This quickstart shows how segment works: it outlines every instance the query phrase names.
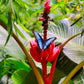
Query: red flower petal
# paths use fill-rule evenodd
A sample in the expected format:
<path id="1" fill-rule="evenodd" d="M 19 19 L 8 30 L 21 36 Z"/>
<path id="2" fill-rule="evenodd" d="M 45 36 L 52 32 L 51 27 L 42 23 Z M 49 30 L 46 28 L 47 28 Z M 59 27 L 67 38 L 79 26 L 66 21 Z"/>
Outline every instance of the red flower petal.
<path id="1" fill-rule="evenodd" d="M 47 9 L 47 14 L 49 14 L 51 6 L 48 6 Z"/>
<path id="2" fill-rule="evenodd" d="M 37 53 L 38 53 L 35 49 L 31 48 L 30 49 L 30 53 L 33 58 L 35 61 L 40 62 L 40 59 Z"/>
<path id="3" fill-rule="evenodd" d="M 60 52 L 60 48 L 58 47 L 56 47 L 56 49 L 55 47 L 51 56 L 49 56 L 48 60 L 49 62 L 53 61 L 57 58 L 58 58 Z"/>
<path id="4" fill-rule="evenodd" d="M 44 4 L 44 10 L 48 5 L 49 7 L 50 1 L 50 0 L 47 0 Z"/>
<path id="5" fill-rule="evenodd" d="M 38 62 L 40 62 L 40 57 L 38 56 L 40 56 L 39 52 L 40 52 L 38 48 L 37 43 L 35 41 L 31 41 L 30 44 L 31 48 L 30 49 L 30 53 L 33 58 Z"/>
<path id="6" fill-rule="evenodd" d="M 37 46 L 37 43 L 35 41 L 31 41 L 30 44 L 31 47 Z"/>
<path id="7" fill-rule="evenodd" d="M 47 57 L 49 56 L 49 52 L 46 50 L 44 51 L 43 49 L 41 52 L 41 57 L 43 62 L 43 60 L 47 61 L 46 58 Z"/>
<path id="8" fill-rule="evenodd" d="M 48 4 L 50 4 L 50 0 L 47 0 L 44 4 L 44 12 L 48 14 L 49 14 L 51 6 Z"/>
<path id="9" fill-rule="evenodd" d="M 39 20 L 39 21 L 43 21 L 44 19 L 44 17 L 40 17 Z"/>

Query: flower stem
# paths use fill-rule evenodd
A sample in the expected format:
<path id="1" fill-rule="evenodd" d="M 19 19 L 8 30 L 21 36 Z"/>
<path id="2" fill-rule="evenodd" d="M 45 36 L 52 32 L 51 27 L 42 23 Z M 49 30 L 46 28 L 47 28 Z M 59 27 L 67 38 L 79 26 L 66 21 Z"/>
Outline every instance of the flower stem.
<path id="1" fill-rule="evenodd" d="M 58 58 L 57 57 L 55 61 L 53 61 L 50 73 L 48 79 L 49 84 L 52 84 L 52 80 L 54 75 L 56 63 Z"/>
<path id="2" fill-rule="evenodd" d="M 60 50 L 62 50 L 63 47 L 71 40 L 77 36 L 81 34 L 81 33 L 82 32 L 78 33 L 72 36 L 67 40 L 60 46 Z"/>
<path id="3" fill-rule="evenodd" d="M 42 75 L 44 82 L 44 84 L 48 84 L 47 81 L 48 83 L 47 78 L 47 64 L 48 63 L 44 62 L 42 64 L 42 73 L 43 77 Z"/>
<path id="4" fill-rule="evenodd" d="M 48 24 L 48 19 L 49 17 L 47 13 L 45 11 L 43 15 L 43 16 L 45 19 L 44 18 L 42 26 L 44 26 L 44 33 L 43 31 L 44 35 L 44 40 L 48 39 L 47 38 L 47 34 Z M 47 12 L 47 9 L 46 10 Z"/>
<path id="5" fill-rule="evenodd" d="M 43 31 L 44 35 L 44 40 L 48 39 L 47 38 L 47 29 L 44 25 L 44 33 Z"/>
<path id="6" fill-rule="evenodd" d="M 21 48 L 26 56 L 30 64 L 31 65 L 36 77 L 39 84 L 44 84 L 44 83 L 40 74 L 35 65 L 35 64 L 32 59 L 30 55 L 27 50 L 23 44 L 15 34 L 13 33 L 12 35 L 13 37 Z M 4 29 L 7 30 L 4 25 L 5 24 L 2 24 Z M 0 23 L 0 25 L 1 25 L 1 24 Z"/>
<path id="7" fill-rule="evenodd" d="M 72 77 L 84 66 L 84 60 L 74 68 L 64 80 L 61 84 L 67 84 Z"/>
<path id="8" fill-rule="evenodd" d="M 47 38 L 47 34 L 48 24 L 48 17 L 49 19 L 48 14 L 44 14 L 43 16 L 45 17 L 45 20 L 44 20 L 42 25 L 44 26 L 44 33 L 43 31 L 44 35 L 44 40 L 48 39 Z"/>

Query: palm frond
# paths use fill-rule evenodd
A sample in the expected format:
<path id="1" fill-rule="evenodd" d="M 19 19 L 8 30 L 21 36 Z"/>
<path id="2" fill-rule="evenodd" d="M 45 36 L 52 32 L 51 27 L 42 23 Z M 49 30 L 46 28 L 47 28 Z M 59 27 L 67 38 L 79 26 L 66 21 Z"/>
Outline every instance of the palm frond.
<path id="1" fill-rule="evenodd" d="M 61 20 L 58 25 L 53 24 L 55 23 L 50 22 L 49 29 L 48 37 L 49 36 L 56 36 L 57 38 L 56 42 L 61 42 L 62 43 L 68 39 L 70 37 L 76 34 L 77 34 L 77 33 L 82 31 L 83 30 L 76 25 L 72 26 L 70 26 L 71 22 L 66 18 L 62 20 Z M 80 34 L 79 36 L 70 41 L 64 48 L 63 51 L 68 57 L 69 58 L 73 61 L 77 63 L 80 63 L 83 59 L 84 61 L 84 36 L 80 37 L 82 36 Z"/>
<path id="2" fill-rule="evenodd" d="M 74 35 L 77 34 L 77 33 L 82 31 L 82 29 L 75 25 L 73 27 L 69 25 L 72 23 L 66 18 L 62 20 L 61 20 L 58 25 L 54 24 L 55 23 L 50 22 L 49 28 L 49 32 L 53 35 L 55 35 L 58 39 L 59 41 L 63 43 L 65 40 Z M 84 47 L 84 35 L 81 39 L 81 36 L 77 36 L 79 37 L 75 38 L 71 41 L 69 41 L 73 43 L 77 46 L 75 47 L 79 47 L 80 45 L 81 48 Z"/>

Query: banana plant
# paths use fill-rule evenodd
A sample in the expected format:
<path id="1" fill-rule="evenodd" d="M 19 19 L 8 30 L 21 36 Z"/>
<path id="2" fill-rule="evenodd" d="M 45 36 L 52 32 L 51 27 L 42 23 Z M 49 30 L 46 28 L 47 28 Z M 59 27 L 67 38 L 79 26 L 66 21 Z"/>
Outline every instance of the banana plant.
<path id="1" fill-rule="evenodd" d="M 30 54 L 29 52 L 24 44 L 20 40 L 17 35 L 17 33 L 25 40 L 27 40 L 26 38 L 19 29 L 14 21 L 14 19 L 18 20 L 16 21 L 22 28 L 24 30 L 28 32 L 30 32 L 24 27 L 25 26 L 21 24 L 20 20 L 19 16 L 20 18 L 21 12 L 20 15 L 16 14 L 18 9 L 17 10 L 13 10 L 13 5 L 11 4 L 20 5 L 18 6 L 25 8 L 20 10 L 22 11 L 26 11 L 23 9 L 28 8 L 28 6 L 26 6 L 30 4 L 25 3 L 25 2 L 20 4 L 19 0 L 9 0 L 7 6 L 11 8 L 11 9 L 8 10 L 8 21 L 6 17 L 6 23 L 2 21 L 4 19 L 1 19 L 0 24 L 2 26 L 1 29 L 1 31 L 3 27 L 4 28 L 3 30 L 4 32 L 8 31 L 8 38 L 6 33 L 5 40 L 7 37 L 6 43 L 5 41 L 4 44 L 2 40 L 0 52 L 1 52 L 1 57 L 2 55 L 4 59 L 2 59 L 1 64 L 1 66 L 4 64 L 4 69 L 1 67 L 2 69 L 1 73 L 4 70 L 4 72 L 4 73 L 0 75 L 7 74 L 9 78 L 9 74 L 12 74 L 12 79 L 14 84 L 25 84 L 30 83 L 32 82 L 29 82 L 33 77 L 36 78 L 34 82 L 33 83 L 37 84 L 52 84 L 57 82 L 53 82 L 55 71 L 56 70 L 60 68 L 58 67 L 56 68 L 57 65 L 59 65 L 58 61 L 60 60 L 59 58 L 62 51 L 64 51 L 65 45 L 71 40 L 76 37 L 82 35 L 80 34 L 84 34 L 80 32 L 79 33 L 77 32 L 73 35 L 71 37 L 65 38 L 68 39 L 63 41 L 65 42 L 59 41 L 62 43 L 59 43 L 59 42 L 55 44 L 55 40 L 59 38 L 61 34 L 62 36 L 61 40 L 62 39 L 67 35 L 70 36 L 71 34 L 72 32 L 68 31 L 68 33 L 66 31 L 68 30 L 64 28 L 63 30 L 63 26 L 64 24 L 58 26 L 54 25 L 56 27 L 53 32 L 55 32 L 56 33 L 54 37 L 52 37 L 48 38 L 48 28 L 51 30 L 49 30 L 51 33 L 53 26 L 51 23 L 51 28 L 49 28 L 49 22 L 53 21 L 53 19 L 51 19 L 49 15 L 51 7 L 50 4 L 50 0 L 47 0 L 44 4 L 44 8 L 40 18 L 39 17 L 39 21 L 42 21 L 43 31 L 43 37 L 38 33 L 35 31 L 33 31 L 33 33 L 35 37 L 35 41 L 31 41 L 30 44 L 31 48 L 30 49 Z M 76 67 L 69 73 L 68 74 L 64 81 L 62 81 L 62 84 L 66 84 L 70 82 L 68 81 L 71 81 L 71 79 L 84 65 L 84 60 L 81 60 L 83 61 L 75 65 Z M 42 70 L 40 70 L 37 67 L 35 63 L 35 61 L 40 62 L 42 66 Z M 47 71 L 47 64 L 48 64 L 51 63 L 51 68 L 49 74 Z M 9 48 L 11 41 L 11 37 L 13 41 L 14 40 L 14 43 L 11 45 L 15 44 L 15 46 L 11 47 L 11 49 L 9 49 Z M 34 74 L 31 79 L 31 73 L 32 69 Z M 11 50 L 15 47 L 17 47 L 16 50 Z M 17 18 L 13 16 L 15 15 L 13 14 L 18 15 Z M 15 69 L 17 71 L 12 71 L 10 70 Z M 13 32 L 13 25 L 15 30 L 14 30 Z M 18 50 L 22 52 L 18 53 Z M 64 34 L 63 31 L 65 31 L 66 32 Z M 9 53 L 7 53 L 8 51 L 6 50 L 9 50 Z M 1 13 L 4 12 L 3 10 Z M 25 6 L 22 5 L 25 4 Z M 27 15 L 25 14 L 24 14 L 25 16 Z M 16 40 L 17 43 L 15 43 Z M 14 32 L 15 31 L 16 31 L 16 33 Z M 5 34 L 1 35 L 2 36 Z M 81 43 L 82 44 L 83 40 Z M 61 56 L 62 57 L 63 53 Z M 23 2 L 22 0 L 21 2 Z M 39 72 L 41 71 L 41 73 Z M 30 76 L 28 76 L 29 74 Z M 18 4 L 15 4 L 16 3 Z M 59 30 L 61 31 L 58 31 Z M 12 69 L 11 68 L 12 66 Z M 64 75 L 65 77 L 65 74 Z M 60 78 L 61 80 L 61 77 Z"/>

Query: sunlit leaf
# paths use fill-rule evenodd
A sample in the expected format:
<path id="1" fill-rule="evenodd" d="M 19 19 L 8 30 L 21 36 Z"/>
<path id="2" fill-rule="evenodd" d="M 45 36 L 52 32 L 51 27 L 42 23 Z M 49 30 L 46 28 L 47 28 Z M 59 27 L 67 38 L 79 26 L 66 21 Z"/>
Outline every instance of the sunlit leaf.
<path id="1" fill-rule="evenodd" d="M 23 69 L 29 72 L 30 71 L 30 67 L 26 62 L 12 58 L 8 58 L 7 60 L 6 58 L 6 66 L 9 66 L 10 68 L 19 69 Z"/>
<path id="2" fill-rule="evenodd" d="M 16 2 L 24 8 L 25 8 L 29 9 L 28 4 L 22 0 L 15 0 Z"/>
<path id="3" fill-rule="evenodd" d="M 18 23 L 23 29 L 24 30 L 27 32 L 28 32 L 30 31 L 26 28 L 25 27 L 22 23 L 21 25 L 21 23 L 18 19 Z"/>
<path id="4" fill-rule="evenodd" d="M 25 40 L 27 40 L 25 37 L 15 24 L 14 25 L 15 29 L 21 37 Z"/>
<path id="5" fill-rule="evenodd" d="M 52 63 L 48 62 L 47 65 L 48 66 L 52 66 Z"/>
<path id="6" fill-rule="evenodd" d="M 4 14 L 0 14 L 0 22 L 5 24 L 6 26 L 8 22 L 8 21 L 5 15 Z"/>
<path id="7" fill-rule="evenodd" d="M 57 8 L 59 6 L 57 4 L 53 4 L 51 8 L 51 10 L 53 10 Z"/>
<path id="8" fill-rule="evenodd" d="M 16 70 L 13 74 L 12 76 L 12 80 L 14 84 L 38 84 L 35 76 L 32 70 L 31 72 L 30 70 L 29 74 L 26 70 L 20 69 L 18 70 Z"/>
<path id="9" fill-rule="evenodd" d="M 7 44 L 4 49 L 6 55 L 13 56 L 11 57 L 16 57 L 17 59 L 24 60 L 26 59 L 26 57 L 21 49 L 14 39 L 11 37 L 10 38 Z M 0 26 L 0 49 L 3 49 L 4 44 L 8 35 L 7 31 L 5 30 Z"/>
<path id="10" fill-rule="evenodd" d="M 13 4 L 14 10 L 18 17 L 19 18 L 21 14 L 25 14 L 23 15 L 27 16 L 27 11 L 25 11 L 29 9 L 24 8 L 25 6 L 26 5 L 22 3 L 24 2 L 19 1 L 21 2 L 19 4 L 18 1 L 13 1 Z"/>
<path id="11" fill-rule="evenodd" d="M 6 0 L 4 4 L 2 4 L 6 6 L 0 7 L 0 14 L 7 13 L 11 10 L 11 7 L 10 0 Z M 2 1 L 3 1 L 4 0 L 2 0 Z"/>

